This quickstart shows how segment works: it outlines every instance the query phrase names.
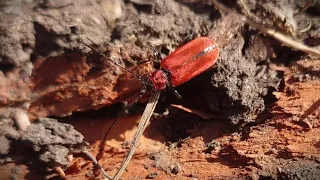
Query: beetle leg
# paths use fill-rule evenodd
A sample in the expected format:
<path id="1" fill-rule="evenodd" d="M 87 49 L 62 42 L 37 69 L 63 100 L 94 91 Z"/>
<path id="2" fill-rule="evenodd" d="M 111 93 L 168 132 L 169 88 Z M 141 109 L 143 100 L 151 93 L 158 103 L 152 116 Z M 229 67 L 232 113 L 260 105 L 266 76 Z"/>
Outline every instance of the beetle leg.
<path id="1" fill-rule="evenodd" d="M 200 28 L 200 32 L 199 32 L 201 36 L 208 36 L 209 32 L 209 28 L 208 28 L 207 24 L 201 24 Z"/>
<path id="2" fill-rule="evenodd" d="M 183 41 L 179 43 L 178 47 L 180 47 L 184 45 L 190 41 L 194 39 L 195 39 L 196 35 L 197 34 L 193 31 L 191 32 L 189 32 L 187 36 L 183 39 Z"/>
<path id="3" fill-rule="evenodd" d="M 164 69 L 164 71 L 167 75 L 168 79 L 167 84 L 168 89 L 172 92 L 173 92 L 173 93 L 176 97 L 178 99 L 182 99 L 182 97 L 178 91 L 173 87 L 171 80 L 170 76 L 171 78 L 171 76 L 169 71 L 165 71 Z"/>
<path id="4" fill-rule="evenodd" d="M 160 53 L 155 47 L 151 48 L 153 49 L 153 55 L 154 53 L 155 60 L 147 60 L 141 61 L 137 64 L 141 64 L 146 63 L 151 61 L 155 63 L 157 65 L 154 65 L 155 69 L 159 69 L 161 60 L 162 60 L 161 57 Z"/>
<path id="5" fill-rule="evenodd" d="M 176 97 L 176 98 L 181 99 L 182 99 L 182 97 L 177 90 L 175 90 L 172 86 L 172 90 L 174 94 Z"/>
<path id="6" fill-rule="evenodd" d="M 159 49 L 157 49 L 154 47 L 153 46 L 154 55 L 156 58 L 156 62 L 159 63 L 160 63 L 162 59 L 161 56 L 160 52 L 157 50 Z"/>
<path id="7" fill-rule="evenodd" d="M 196 34 L 195 30 L 189 30 L 192 32 L 188 32 L 186 37 L 185 37 L 181 43 L 179 43 L 178 47 L 180 47 L 189 42 L 190 41 L 194 40 L 197 36 L 199 36 L 200 33 L 200 36 L 207 36 L 209 31 L 209 30 L 206 24 L 201 24 L 200 29 L 201 30 L 197 33 Z"/>

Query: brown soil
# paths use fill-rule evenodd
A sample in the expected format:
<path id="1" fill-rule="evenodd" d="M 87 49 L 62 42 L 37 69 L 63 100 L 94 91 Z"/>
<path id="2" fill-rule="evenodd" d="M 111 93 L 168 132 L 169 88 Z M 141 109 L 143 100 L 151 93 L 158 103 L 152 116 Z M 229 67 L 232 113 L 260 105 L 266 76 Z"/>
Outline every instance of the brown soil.
<path id="1" fill-rule="evenodd" d="M 39 158 L 39 154 L 45 152 L 44 147 L 35 150 L 25 143 L 25 134 L 17 127 L 18 111 L 27 112 L 33 122 L 42 117 L 53 117 L 59 121 L 71 125 L 82 134 L 90 152 L 96 156 L 105 133 L 118 113 L 137 95 L 143 86 L 136 76 L 109 62 L 113 60 L 118 62 L 136 74 L 143 75 L 153 70 L 153 64 L 145 61 L 154 59 L 152 47 L 158 48 L 163 58 L 181 44 L 186 36 L 192 32 L 197 36 L 206 35 L 215 40 L 219 46 L 220 53 L 218 62 L 213 68 L 190 81 L 176 88 L 184 98 L 178 101 L 170 91 L 163 92 L 158 106 L 122 179 L 320 179 L 320 64 L 319 57 L 315 57 L 293 50 L 247 26 L 237 16 L 221 13 L 206 1 L 141 1 L 137 0 L 125 1 L 104 0 L 100 1 L 52 1 L 48 0 L 41 3 L 32 1 L 17 3 L 1 3 L 0 68 L 0 104 L 1 108 L 0 151 L 0 179 L 55 179 L 60 177 L 55 171 L 47 171 L 55 166 Z M 271 26 L 279 31 L 319 50 L 319 3 L 316 1 L 305 4 L 301 1 L 292 4 L 268 2 L 248 1 L 247 5 L 251 12 L 267 26 Z M 120 117 L 108 137 L 105 155 L 99 162 L 110 176 L 115 174 L 127 152 L 141 114 L 148 96 L 146 95 L 124 115 Z M 89 179 L 102 178 L 101 174 L 84 155 L 75 153 L 68 165 L 62 167 L 66 175 L 65 179 Z M 236 11 L 244 12 L 242 5 L 229 1 L 225 4 Z M 92 40 L 97 46 L 95 51 L 104 51 L 106 58 L 96 52 L 87 54 L 92 50 L 83 44 L 92 44 Z M 193 109 L 197 113 L 189 113 L 170 106 L 177 103 L 183 107 Z M 208 121 L 200 117 L 200 112 L 210 117 Z"/>

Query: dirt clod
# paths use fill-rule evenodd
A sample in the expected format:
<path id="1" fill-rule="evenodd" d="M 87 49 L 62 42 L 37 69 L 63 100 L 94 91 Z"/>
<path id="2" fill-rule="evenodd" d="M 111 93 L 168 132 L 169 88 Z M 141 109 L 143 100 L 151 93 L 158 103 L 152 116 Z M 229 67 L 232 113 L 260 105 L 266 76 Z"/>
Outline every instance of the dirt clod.
<path id="1" fill-rule="evenodd" d="M 63 123 L 59 123 L 57 120 L 49 118 L 40 118 L 40 119 L 28 127 L 27 131 L 25 133 L 22 138 L 23 141 L 28 144 L 31 144 L 34 149 L 34 150 L 38 151 L 45 146 L 59 144 L 69 146 L 75 146 L 75 145 L 83 143 L 83 139 L 84 137 L 77 131 L 76 131 L 72 125 Z"/>
<path id="2" fill-rule="evenodd" d="M 69 149 L 63 146 L 59 145 L 50 145 L 43 149 L 42 148 L 43 153 L 40 154 L 39 159 L 42 161 L 47 163 L 49 167 L 62 166 L 67 166 L 69 163 L 68 159 Z"/>
<path id="3" fill-rule="evenodd" d="M 101 5 L 95 1 L 88 3 L 85 1 L 71 2 L 73 1 L 45 1 L 44 3 L 32 1 L 23 1 L 16 4 L 15 7 L 18 13 L 11 12 L 2 14 L 0 30 L 2 32 L 0 37 L 1 41 L 0 52 L 0 63 L 20 66 L 24 63 L 30 61 L 31 54 L 33 57 L 55 55 L 63 54 L 63 48 L 70 49 L 81 49 L 84 51 L 89 51 L 84 49 L 80 42 L 88 42 L 88 38 L 99 44 L 101 44 L 110 40 L 110 32 L 108 26 L 102 26 L 102 24 L 106 24 L 106 15 L 101 7 Z"/>
<path id="4" fill-rule="evenodd" d="M 63 123 L 59 123 L 57 120 L 49 118 L 40 118 L 39 120 L 29 126 L 26 131 L 21 140 L 26 144 L 32 147 L 34 151 L 40 151 L 40 160 L 44 161 L 50 166 L 65 166 L 69 163 L 67 159 L 68 154 L 71 153 L 69 149 L 70 148 L 83 144 L 83 135 L 76 131 L 72 125 Z"/>
<path id="5" fill-rule="evenodd" d="M 9 153 L 10 147 L 10 142 L 6 137 L 2 136 L 0 136 L 0 155 L 5 155 Z"/>
<path id="6" fill-rule="evenodd" d="M 260 113 L 265 109 L 265 103 L 263 97 L 275 90 L 278 89 L 281 79 L 274 70 L 271 70 L 267 64 L 259 63 L 268 60 L 266 55 L 257 55 L 255 51 L 248 50 L 246 55 L 243 54 L 247 48 L 245 45 L 245 39 L 238 32 L 221 51 L 219 60 L 212 76 L 212 87 L 208 91 L 208 100 L 211 110 L 224 116 L 229 119 L 234 124 L 254 121 L 254 117 Z M 255 46 L 255 44 L 251 44 L 250 47 Z M 254 54 L 250 54 L 252 51 Z M 229 110 L 231 107 L 232 111 Z"/>
<path id="7" fill-rule="evenodd" d="M 213 139 L 210 143 L 206 144 L 206 148 L 203 152 L 207 153 L 211 153 L 211 151 L 219 151 L 221 148 L 221 144 L 218 142 L 214 140 Z"/>
<path id="8" fill-rule="evenodd" d="M 11 146 L 17 142 L 20 139 L 21 135 L 18 130 L 17 124 L 13 122 L 15 118 L 17 112 L 20 112 L 21 114 L 25 114 L 22 110 L 15 108 L 2 108 L 4 109 L 0 109 L 0 154 L 2 155 L 6 155 L 10 153 L 11 150 L 15 150 Z M 11 157 L 12 156 L 8 155 L 8 157 L 2 156 L 4 157 L 0 157 L 0 160 L 3 161 L 7 162 Z M 26 116 L 22 115 L 24 120 L 26 119 Z"/>
<path id="9" fill-rule="evenodd" d="M 17 109 L 14 113 L 13 117 L 16 125 L 19 130 L 24 131 L 27 129 L 30 124 L 30 121 L 28 116 L 26 112 L 21 110 Z"/>
<path id="10" fill-rule="evenodd" d="M 278 171 L 280 177 L 283 179 L 305 180 L 318 180 L 320 176 L 320 164 L 312 161 L 304 160 L 298 160 L 300 161 L 292 162 L 288 162 L 282 166 L 278 168 L 279 173 Z"/>
<path id="11" fill-rule="evenodd" d="M 20 138 L 20 134 L 19 133 L 12 125 L 6 124 L 2 124 L 0 127 L 0 136 L 4 136 L 9 139 L 14 140 L 18 140 Z"/>

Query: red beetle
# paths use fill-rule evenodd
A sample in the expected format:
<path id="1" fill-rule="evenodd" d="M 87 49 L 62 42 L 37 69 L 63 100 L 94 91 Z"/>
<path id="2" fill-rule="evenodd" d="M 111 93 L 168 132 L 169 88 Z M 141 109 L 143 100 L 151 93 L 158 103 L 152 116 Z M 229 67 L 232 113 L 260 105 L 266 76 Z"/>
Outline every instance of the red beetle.
<path id="1" fill-rule="evenodd" d="M 149 77 L 152 82 L 155 89 L 157 90 L 161 90 L 165 89 L 168 85 L 173 87 L 178 86 L 188 81 L 194 77 L 198 75 L 212 67 L 217 61 L 219 52 L 217 47 L 213 40 L 207 37 L 199 37 L 189 42 L 176 50 L 161 61 L 161 70 L 157 70 L 151 73 Z"/>

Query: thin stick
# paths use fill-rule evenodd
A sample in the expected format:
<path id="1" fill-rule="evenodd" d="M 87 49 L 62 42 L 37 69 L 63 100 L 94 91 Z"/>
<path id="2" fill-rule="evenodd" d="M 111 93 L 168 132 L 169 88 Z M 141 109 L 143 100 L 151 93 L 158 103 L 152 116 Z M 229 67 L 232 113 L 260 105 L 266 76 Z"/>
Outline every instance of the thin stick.
<path id="1" fill-rule="evenodd" d="M 245 0 L 239 0 L 243 7 L 248 16 L 252 17 L 251 16 L 253 15 L 251 14 L 249 9 L 244 1 Z"/>
<path id="2" fill-rule="evenodd" d="M 102 158 L 104 155 L 105 149 L 107 138 L 112 129 L 115 125 L 119 118 L 124 115 L 125 111 L 126 111 L 142 97 L 146 92 L 146 90 L 144 89 L 142 90 L 141 90 L 138 96 L 131 102 L 129 104 L 121 113 L 120 112 L 109 127 L 105 134 L 100 146 L 100 149 L 98 154 L 97 157 L 98 160 Z"/>
<path id="3" fill-rule="evenodd" d="M 214 118 L 219 118 L 215 115 L 204 112 L 200 111 L 201 110 L 192 109 L 185 107 L 181 105 L 174 104 L 170 104 L 170 106 L 180 109 L 186 112 L 195 114 L 199 116 L 203 119 L 208 120 Z"/>
<path id="4" fill-rule="evenodd" d="M 65 172 L 64 172 L 60 166 L 59 166 L 55 168 L 55 170 L 59 175 L 61 178 L 65 178 L 66 176 Z"/>
<path id="5" fill-rule="evenodd" d="M 132 143 L 131 141 L 131 146 L 128 153 L 126 157 L 123 161 L 118 171 L 114 177 L 113 180 L 118 180 L 126 168 L 134 153 L 140 139 L 151 117 L 156 106 L 160 95 L 160 91 L 156 91 L 151 94 L 151 95 L 145 109 L 143 113 L 140 121 L 138 125 L 138 129 L 133 138 Z"/>
<path id="6" fill-rule="evenodd" d="M 99 163 L 94 157 L 87 149 L 86 147 L 83 147 L 81 152 L 85 154 L 91 161 L 92 159 L 92 161 L 96 167 L 98 167 L 102 173 L 104 177 L 108 180 L 112 179 L 105 171 L 101 165 Z"/>
<path id="7" fill-rule="evenodd" d="M 234 14 L 238 17 L 240 18 L 246 23 L 252 27 L 257 29 L 264 33 L 265 33 L 270 36 L 277 40 L 290 47 L 304 52 L 310 54 L 317 55 L 315 56 L 320 56 L 320 52 L 310 47 L 299 42 L 295 41 L 289 37 L 286 36 L 278 32 L 274 29 L 269 28 L 265 27 L 262 25 L 254 22 L 245 16 L 241 14 L 237 13 L 221 4 L 216 1 L 218 0 L 211 0 L 212 3 L 220 10 L 225 12 Z"/>

